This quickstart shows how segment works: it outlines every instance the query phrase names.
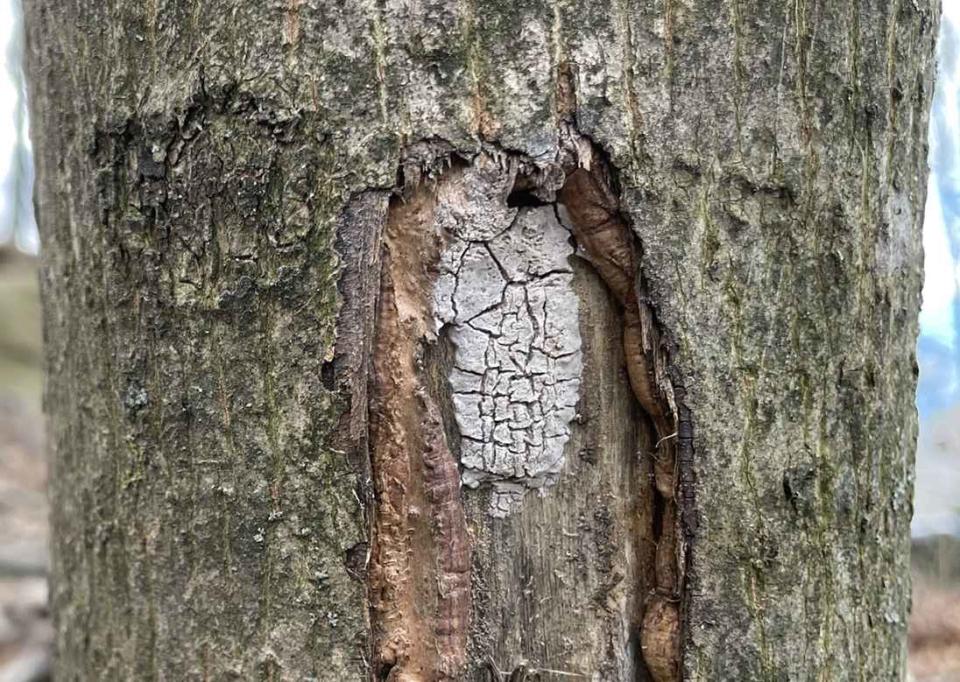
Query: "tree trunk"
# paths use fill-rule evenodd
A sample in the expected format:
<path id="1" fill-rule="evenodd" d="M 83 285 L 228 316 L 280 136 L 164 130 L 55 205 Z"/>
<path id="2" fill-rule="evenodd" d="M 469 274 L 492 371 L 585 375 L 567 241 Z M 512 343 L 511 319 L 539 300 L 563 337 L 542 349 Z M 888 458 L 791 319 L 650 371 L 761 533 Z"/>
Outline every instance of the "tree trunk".
<path id="1" fill-rule="evenodd" d="M 500 2 L 425 0 L 375 2 L 116 0 L 82 3 L 27 0 L 28 60 L 38 167 L 54 536 L 52 593 L 59 679 L 476 680 L 728 680 L 897 679 L 904 675 L 915 413 L 914 398 L 927 128 L 938 0 L 807 2 L 653 0 Z"/>

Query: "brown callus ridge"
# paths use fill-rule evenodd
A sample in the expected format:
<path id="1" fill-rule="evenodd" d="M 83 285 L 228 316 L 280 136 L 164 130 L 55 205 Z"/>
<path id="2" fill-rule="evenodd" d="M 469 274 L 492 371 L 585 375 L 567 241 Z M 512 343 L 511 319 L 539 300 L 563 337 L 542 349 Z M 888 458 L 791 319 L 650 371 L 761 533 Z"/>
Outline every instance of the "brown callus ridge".
<path id="1" fill-rule="evenodd" d="M 655 483 L 654 502 L 659 511 L 646 521 L 642 532 L 650 542 L 640 543 L 644 547 L 654 547 L 655 586 L 646 601 L 641 623 L 641 645 L 645 666 L 656 682 L 672 682 L 680 679 L 679 599 L 683 582 L 682 548 L 678 531 L 676 434 L 677 420 L 671 384 L 666 374 L 666 359 L 650 308 L 639 294 L 638 249 L 636 239 L 620 214 L 618 202 L 602 162 L 596 158 L 578 159 L 582 166 L 570 172 L 559 194 L 559 200 L 566 210 L 577 243 L 623 309 L 623 346 L 630 384 L 636 400 L 652 424 L 655 447 L 652 454 Z"/>
<path id="2" fill-rule="evenodd" d="M 426 390 L 421 366 L 424 345 L 432 341 L 431 294 L 439 248 L 432 227 L 437 192 L 427 183 L 413 189 L 411 195 L 391 205 L 385 237 L 373 365 L 371 413 L 371 461 L 377 508 L 373 523 L 369 585 L 374 633 L 374 673 L 377 679 L 399 682 L 427 682 L 459 679 L 465 660 L 470 614 L 470 546 L 460 494 L 458 466 L 447 445 L 439 408 Z"/>

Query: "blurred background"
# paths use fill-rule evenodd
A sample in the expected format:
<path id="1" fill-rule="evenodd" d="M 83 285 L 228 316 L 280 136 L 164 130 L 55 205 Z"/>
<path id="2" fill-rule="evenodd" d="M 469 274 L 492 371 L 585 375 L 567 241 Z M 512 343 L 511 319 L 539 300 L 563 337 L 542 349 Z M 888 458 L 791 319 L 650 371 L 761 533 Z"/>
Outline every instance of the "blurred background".
<path id="1" fill-rule="evenodd" d="M 45 487 L 46 469 L 43 457 L 41 406 L 41 332 L 37 266 L 38 241 L 31 200 L 33 174 L 24 83 L 21 66 L 23 48 L 19 0 L 0 0 L 0 682 L 25 682 L 46 679 L 52 632 L 46 607 L 47 528 Z"/>
<path id="2" fill-rule="evenodd" d="M 917 680 L 934 681 L 960 680 L 960 519 L 960 290 L 960 109 L 960 0 L 944 0 L 938 54 L 938 71 L 929 131 L 930 169 L 924 227 L 925 275 L 918 355 L 920 374 L 917 401 L 921 424 L 917 455 L 912 565 L 914 585 L 913 608 L 910 624 L 910 670 Z"/>
<path id="3" fill-rule="evenodd" d="M 31 201 L 33 174 L 22 60 L 23 39 L 19 0 L 0 0 L 0 279 L 0 682 L 26 682 L 46 679 L 52 633 L 46 606 L 47 528 L 41 406 L 41 331 L 37 268 L 38 240 Z M 910 667 L 916 682 L 960 681 L 960 491 L 960 268 L 960 31 L 960 0 L 944 0 L 937 83 L 930 125 L 930 175 L 924 227 L 925 277 L 918 356 L 921 371 L 917 402 L 921 420 L 913 529 L 914 604 L 910 624 Z"/>

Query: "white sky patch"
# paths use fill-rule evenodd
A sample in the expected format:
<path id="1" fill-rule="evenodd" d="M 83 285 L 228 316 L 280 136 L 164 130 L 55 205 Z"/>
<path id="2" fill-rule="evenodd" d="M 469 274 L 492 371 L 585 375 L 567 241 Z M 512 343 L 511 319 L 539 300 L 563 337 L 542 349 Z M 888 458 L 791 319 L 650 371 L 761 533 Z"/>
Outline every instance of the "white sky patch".
<path id="1" fill-rule="evenodd" d="M 943 0 L 942 7 L 942 20 L 950 20 L 955 25 L 960 24 L 960 0 Z"/>
<path id="2" fill-rule="evenodd" d="M 920 316 L 920 324 L 924 335 L 933 337 L 949 347 L 953 347 L 954 333 L 953 301 L 957 292 L 955 266 L 951 252 L 937 180 L 937 175 L 931 171 L 929 181 L 927 199 L 924 217 L 923 244 L 925 255 L 925 275 L 923 291 L 923 304 Z"/>
<path id="3" fill-rule="evenodd" d="M 16 141 L 15 118 L 15 112 L 18 101 L 18 94 L 16 86 L 11 79 L 7 68 L 6 57 L 13 34 L 14 22 L 14 14 L 11 0 L 0 0 L 0 180 L 5 179 L 10 171 L 14 146 Z M 7 197 L 0 197 L 0 201 L 5 201 Z"/>
<path id="4" fill-rule="evenodd" d="M 933 106 L 939 108 L 939 112 L 933 112 L 939 115 L 945 124 L 947 137 L 956 145 L 960 139 L 960 75 L 957 71 L 957 51 L 960 46 L 956 45 L 945 46 L 941 45 L 940 49 L 954 54 L 952 63 L 939 65 L 936 87 L 938 95 Z M 960 0 L 946 0 L 943 5 L 942 23 L 949 24 L 952 31 L 941 31 L 944 40 L 956 36 L 960 28 Z M 946 169 L 940 169 L 941 173 L 946 172 L 942 179 L 955 186 L 960 185 L 960 164 L 955 159 Z M 930 126 L 931 159 L 938 141 L 937 126 Z"/>
<path id="5" fill-rule="evenodd" d="M 18 0 L 0 0 L 0 185 L 3 189 L 0 193 L 0 244 L 10 241 L 12 237 L 17 248 L 23 252 L 35 254 L 39 251 L 39 240 L 35 222 L 29 202 L 30 184 L 32 176 L 30 159 L 31 149 L 28 121 L 24 107 L 26 94 L 23 90 L 23 78 L 11 77 L 11 68 L 19 68 L 19 55 L 10 54 L 11 44 L 20 37 L 16 34 L 22 28 Z M 18 150 L 18 139 L 23 145 L 27 159 Z M 18 137 L 17 125 L 23 127 Z"/>
<path id="6" fill-rule="evenodd" d="M 957 295 L 960 272 L 951 249 L 951 235 L 956 240 L 958 227 L 955 223 L 955 210 L 945 210 L 941 189 L 960 188 L 960 164 L 952 161 L 930 170 L 927 199 L 924 216 L 923 238 L 925 274 L 923 292 L 923 304 L 920 316 L 921 335 L 934 338 L 951 349 L 955 349 L 956 323 L 953 307 Z M 958 46 L 940 44 L 941 62 L 939 66 L 929 136 L 931 162 L 937 158 L 938 148 L 943 144 L 960 149 L 960 75 L 956 72 L 957 60 L 955 55 L 952 60 L 944 58 L 957 50 Z M 945 41 L 953 37 L 960 28 L 960 0 L 946 0 L 943 5 L 942 23 L 955 30 L 941 30 L 941 39 Z M 960 195 L 952 190 L 951 195 Z"/>

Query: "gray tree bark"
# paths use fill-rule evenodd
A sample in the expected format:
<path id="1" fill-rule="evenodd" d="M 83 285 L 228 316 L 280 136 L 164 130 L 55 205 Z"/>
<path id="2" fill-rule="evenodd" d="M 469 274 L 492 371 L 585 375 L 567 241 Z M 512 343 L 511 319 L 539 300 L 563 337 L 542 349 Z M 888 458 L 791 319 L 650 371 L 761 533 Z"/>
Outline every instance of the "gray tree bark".
<path id="1" fill-rule="evenodd" d="M 52 577 L 57 679 L 441 680 L 445 679 L 878 680 L 904 677 L 915 415 L 914 398 L 927 128 L 938 0 L 811 2 L 648 0 L 441 0 L 212 2 L 27 0 L 28 70 L 38 171 L 54 536 Z"/>

